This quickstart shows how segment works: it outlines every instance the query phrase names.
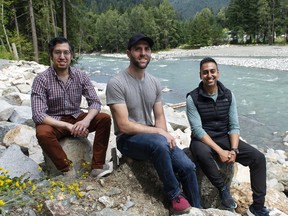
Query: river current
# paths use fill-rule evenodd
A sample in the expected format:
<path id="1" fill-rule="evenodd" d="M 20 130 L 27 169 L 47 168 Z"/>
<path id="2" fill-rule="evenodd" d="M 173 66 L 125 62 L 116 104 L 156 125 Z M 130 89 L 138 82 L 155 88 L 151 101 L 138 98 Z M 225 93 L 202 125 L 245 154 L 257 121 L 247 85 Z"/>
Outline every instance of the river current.
<path id="1" fill-rule="evenodd" d="M 287 110 L 288 98 L 286 95 L 288 91 L 288 71 L 273 70 L 245 67 L 226 65 L 218 65 L 220 73 L 220 80 L 225 86 L 233 91 L 236 97 L 241 130 L 241 137 L 251 144 L 255 144 L 260 148 L 265 149 L 269 148 L 287 150 L 288 147 L 283 145 L 283 137 L 288 128 L 288 114 Z M 160 60 L 152 60 L 147 68 L 147 71 L 160 79 L 163 88 L 171 90 L 163 93 L 163 103 L 177 103 L 184 102 L 186 94 L 198 86 L 199 82 L 199 62 L 203 57 L 192 56 L 194 57 L 164 59 Z M 107 83 L 111 76 L 115 75 L 128 66 L 129 62 L 128 58 L 121 58 L 105 57 L 97 55 L 82 55 L 76 66 L 88 72 L 92 80 L 101 83 Z M 178 111 L 186 110 L 184 107 Z"/>

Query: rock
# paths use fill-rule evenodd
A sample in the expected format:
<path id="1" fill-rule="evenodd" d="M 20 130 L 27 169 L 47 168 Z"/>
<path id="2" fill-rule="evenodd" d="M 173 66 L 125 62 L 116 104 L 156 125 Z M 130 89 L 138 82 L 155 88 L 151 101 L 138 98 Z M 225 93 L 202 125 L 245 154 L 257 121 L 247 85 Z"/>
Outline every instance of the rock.
<path id="1" fill-rule="evenodd" d="M 20 93 L 29 94 L 31 91 L 31 86 L 27 84 L 22 84 L 22 81 L 20 84 L 16 85 L 16 86 Z"/>
<path id="2" fill-rule="evenodd" d="M 197 175 L 200 192 L 201 198 L 201 203 L 203 208 L 218 208 L 223 209 L 223 206 L 221 206 L 221 202 L 218 189 L 214 186 L 213 186 L 209 180 L 203 172 L 197 163 L 196 162 Z M 231 164 L 225 164 L 215 159 L 215 161 L 218 165 L 221 173 L 228 188 L 230 187 L 234 173 L 234 166 Z M 193 161 L 194 161 L 193 157 L 189 149 L 190 148 L 187 148 L 183 149 L 187 156 Z"/>
<path id="3" fill-rule="evenodd" d="M 8 94 L 7 94 L 3 97 L 12 105 L 18 105 L 18 106 L 22 105 L 23 102 L 27 100 L 30 100 L 30 95 L 21 93 L 19 92 L 13 92 Z"/>
<path id="4" fill-rule="evenodd" d="M 43 171 L 42 171 L 38 169 L 39 167 L 37 163 L 36 162 L 25 155 L 23 153 L 18 145 L 11 145 L 7 150 L 3 152 L 0 158 L 0 163 L 2 168 L 9 170 L 9 173 L 8 173 L 11 178 L 17 177 L 21 177 L 21 175 L 24 179 L 28 178 L 32 180 L 33 179 L 39 179 L 43 177 L 44 175 Z"/>
<path id="5" fill-rule="evenodd" d="M 286 166 L 276 163 L 267 163 L 267 178 L 270 179 L 277 179 L 279 183 L 283 184 L 284 188 L 284 191 L 287 195 L 288 193 L 288 166 Z"/>
<path id="6" fill-rule="evenodd" d="M 0 107 L 0 121 L 7 121 L 10 117 L 12 114 L 14 110 L 14 107 L 10 104 L 4 100 L 2 99 L 0 99 L 1 106 Z"/>
<path id="7" fill-rule="evenodd" d="M 187 118 L 185 112 L 176 112 L 173 108 L 169 107 L 166 105 L 164 105 L 164 109 L 165 115 L 167 122 L 171 125 L 174 130 L 177 130 L 178 128 L 183 131 L 187 128 L 191 127 L 190 126 Z"/>
<path id="8" fill-rule="evenodd" d="M 109 208 L 105 208 L 100 211 L 91 213 L 91 214 L 88 215 L 93 216 L 138 216 L 134 214 L 136 213 L 132 213 L 120 211 L 113 209 Z M 143 214 L 142 216 L 144 216 Z"/>
<path id="9" fill-rule="evenodd" d="M 283 138 L 283 142 L 288 142 L 288 134 Z"/>
<path id="10" fill-rule="evenodd" d="M 83 171 L 82 163 L 86 162 L 91 162 L 92 155 L 93 153 L 92 146 L 88 139 L 84 138 L 79 138 L 67 137 L 60 140 L 59 143 L 65 152 L 69 160 L 71 160 L 76 171 L 76 172 L 80 172 L 82 168 Z M 48 175 L 53 176 L 61 174 L 61 172 L 56 168 L 54 164 L 48 156 L 43 152 L 45 163 L 46 168 Z"/>
<path id="11" fill-rule="evenodd" d="M 5 121 L 0 121 L 0 143 L 2 142 L 5 135 L 8 131 L 16 127 L 18 124 Z"/>
<path id="12" fill-rule="evenodd" d="M 35 124 L 32 119 L 32 112 L 31 107 L 27 106 L 14 106 L 14 110 L 12 114 L 9 119 L 9 121 L 20 124 L 24 124 L 33 127 L 35 127 Z"/>
<path id="13" fill-rule="evenodd" d="M 17 144 L 18 145 L 22 148 L 27 150 L 29 153 L 29 157 L 39 164 L 43 162 L 44 161 L 41 148 L 39 147 L 34 128 L 24 125 L 19 125 L 14 128 L 8 131 L 5 135 L 3 139 L 3 143 L 5 146 L 9 146 L 13 144 Z"/>
<path id="14" fill-rule="evenodd" d="M 68 216 L 66 215 L 73 216 L 80 216 L 77 214 L 72 212 L 69 207 L 64 205 L 63 202 L 53 199 L 54 200 L 49 200 L 45 201 L 44 205 L 40 213 L 40 215 L 51 216 Z"/>

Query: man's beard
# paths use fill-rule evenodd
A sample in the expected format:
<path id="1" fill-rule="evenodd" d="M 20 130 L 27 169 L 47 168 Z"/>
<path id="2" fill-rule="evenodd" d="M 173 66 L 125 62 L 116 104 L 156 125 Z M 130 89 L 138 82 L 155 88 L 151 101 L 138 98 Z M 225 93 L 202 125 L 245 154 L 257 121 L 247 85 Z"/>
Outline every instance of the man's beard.
<path id="1" fill-rule="evenodd" d="M 139 69 L 145 69 L 148 65 L 150 63 L 150 59 L 151 58 L 147 59 L 147 62 L 144 66 L 139 63 L 132 55 L 131 57 L 130 60 L 131 58 L 131 63 L 136 67 Z"/>

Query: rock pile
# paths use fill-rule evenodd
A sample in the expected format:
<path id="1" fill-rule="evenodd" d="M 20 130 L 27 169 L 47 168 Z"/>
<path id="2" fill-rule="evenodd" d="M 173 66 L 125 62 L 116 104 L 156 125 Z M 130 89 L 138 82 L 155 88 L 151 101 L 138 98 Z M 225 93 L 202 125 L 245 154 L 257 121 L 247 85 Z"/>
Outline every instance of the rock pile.
<path id="1" fill-rule="evenodd" d="M 68 194 L 60 194 L 52 199 L 47 198 L 39 214 L 44 215 L 130 215 L 169 215 L 169 203 L 163 194 L 162 186 L 153 168 L 149 162 L 142 162 L 132 161 L 124 157 L 116 150 L 115 137 L 112 129 L 107 154 L 107 161 L 114 160 L 114 172 L 108 177 L 101 179 L 94 179 L 88 176 L 77 179 L 81 181 L 81 198 Z M 35 126 L 31 118 L 30 96 L 31 86 L 35 75 L 48 67 L 34 62 L 19 61 L 11 62 L 0 71 L 0 156 L 0 167 L 8 170 L 11 177 L 21 177 L 39 180 L 38 187 L 45 189 L 50 181 L 62 181 L 68 184 L 77 180 L 59 176 L 53 177 L 47 181 L 47 172 L 42 151 L 37 142 L 35 134 Z M 288 168 L 287 153 L 282 150 L 267 149 L 265 153 L 267 161 L 267 169 L 268 175 L 267 182 L 268 188 L 266 200 L 266 205 L 271 211 L 271 215 L 288 215 L 288 200 L 286 194 L 288 194 Z M 252 200 L 249 176 L 249 170 L 238 164 L 234 164 L 235 173 L 231 183 L 231 192 L 237 203 L 238 207 L 235 212 L 211 208 L 201 210 L 194 207 L 188 215 L 244 215 Z M 178 146 L 182 149 L 187 149 L 190 141 L 190 129 L 185 112 L 177 112 L 172 108 L 165 105 L 164 109 L 168 124 L 168 131 L 176 138 Z M 34 215 L 38 213 L 31 207 L 13 209 L 12 207 L 6 208 L 7 213 L 18 215 Z M 95 83 L 95 88 L 103 104 L 102 111 L 110 114 L 110 110 L 105 104 L 105 84 Z M 210 200 L 205 197 L 205 205 L 216 207 L 211 204 L 217 199 L 217 195 L 210 196 Z M 95 134 L 90 134 L 87 139 L 92 142 Z M 81 106 L 84 110 L 86 106 L 84 101 Z M 288 143 L 288 134 L 283 141 Z M 114 158 L 110 155 L 114 151 Z M 44 169 L 39 171 L 39 166 Z M 0 195 L 0 200 L 5 198 Z"/>

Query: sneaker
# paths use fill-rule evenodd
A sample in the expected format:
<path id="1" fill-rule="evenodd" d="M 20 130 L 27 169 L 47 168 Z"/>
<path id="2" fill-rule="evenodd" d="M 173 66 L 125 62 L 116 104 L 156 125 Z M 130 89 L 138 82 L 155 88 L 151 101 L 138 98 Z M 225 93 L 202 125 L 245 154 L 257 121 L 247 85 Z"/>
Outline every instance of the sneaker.
<path id="1" fill-rule="evenodd" d="M 236 203 L 232 197 L 229 190 L 228 190 L 227 186 L 222 187 L 219 191 L 220 196 L 221 200 L 221 203 L 224 207 L 229 209 L 233 209 L 237 208 L 237 204 Z"/>
<path id="2" fill-rule="evenodd" d="M 182 195 L 178 195 L 177 197 L 172 200 L 172 208 L 175 214 L 177 214 L 188 213 L 191 208 L 190 204 L 189 203 Z"/>
<path id="3" fill-rule="evenodd" d="M 104 164 L 102 169 L 92 169 L 90 175 L 93 177 L 100 178 L 105 176 L 111 173 L 112 173 L 113 170 L 109 168 L 111 167 L 107 164 Z"/>
<path id="4" fill-rule="evenodd" d="M 264 207 L 260 210 L 255 209 L 252 204 L 247 211 L 248 216 L 269 216 L 269 213 L 267 209 L 265 208 L 267 207 Z"/>
<path id="5" fill-rule="evenodd" d="M 64 172 L 61 173 L 66 177 L 76 177 L 76 172 L 74 168 L 72 166 L 68 171 Z"/>

